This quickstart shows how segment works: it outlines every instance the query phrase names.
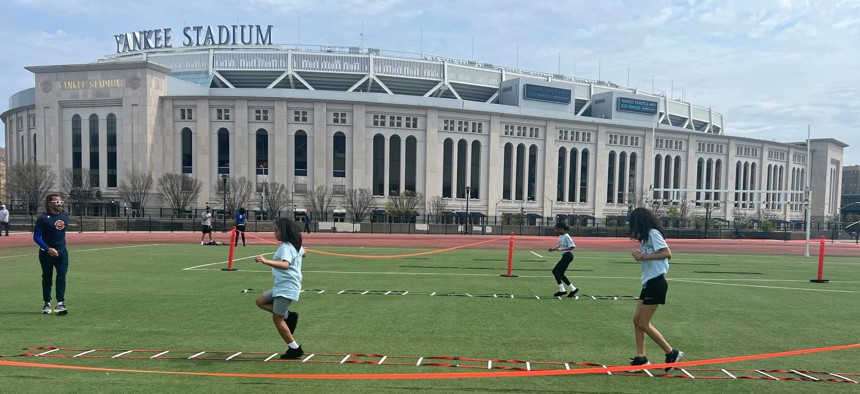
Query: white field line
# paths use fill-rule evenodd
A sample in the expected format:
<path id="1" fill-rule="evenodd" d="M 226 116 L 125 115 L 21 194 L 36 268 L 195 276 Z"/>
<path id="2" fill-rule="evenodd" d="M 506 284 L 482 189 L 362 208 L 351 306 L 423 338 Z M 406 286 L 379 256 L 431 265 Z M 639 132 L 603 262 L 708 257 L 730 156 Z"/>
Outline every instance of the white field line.
<path id="1" fill-rule="evenodd" d="M 696 280 L 677 280 L 675 281 L 689 283 L 708 284 L 726 286 L 751 287 L 756 288 L 776 289 L 785 290 L 811 291 L 822 292 L 847 293 L 860 293 L 860 291 L 839 290 L 823 289 L 801 288 L 774 286 L 755 285 L 747 284 L 725 283 L 712 282 Z"/>
<path id="2" fill-rule="evenodd" d="M 184 270 L 193 270 L 197 269 L 201 267 L 205 267 L 215 265 L 225 265 L 229 262 L 225 260 L 225 261 L 204 264 L 185 268 L 181 269 Z M 234 262 L 244 260 L 253 259 L 257 256 L 255 255 L 256 256 L 251 256 L 239 258 L 234 258 Z M 261 255 L 271 254 L 273 253 L 264 253 Z M 264 271 L 267 272 L 271 272 L 269 271 Z"/>
<path id="3" fill-rule="evenodd" d="M 142 247 L 162 246 L 167 244 L 147 244 L 145 245 L 136 245 L 122 246 L 101 248 L 89 249 L 74 249 L 70 250 L 74 253 L 87 252 L 110 250 L 117 249 L 133 248 Z M 36 246 L 34 242 L 34 253 L 30 254 L 16 255 L 4 256 L 0 256 L 0 259 L 5 259 L 25 257 L 38 257 L 37 244 Z"/>
<path id="4" fill-rule="evenodd" d="M 530 251 L 531 253 L 540 258 L 544 258 L 544 257 L 537 253 L 533 251 Z"/>
<path id="5" fill-rule="evenodd" d="M 303 270 L 303 273 L 315 273 L 357 275 L 365 274 L 370 275 L 403 275 L 426 276 L 459 276 L 482 277 L 498 277 L 498 274 L 455 273 L 433 272 L 398 272 L 376 271 L 332 271 L 310 270 Z M 805 283 L 809 280 L 783 279 L 761 279 L 739 278 L 708 278 L 707 281 L 734 281 L 757 282 L 788 282 Z M 638 277 L 587 276 L 586 276 L 577 276 L 577 278 L 588 279 L 635 280 L 642 279 Z M 702 278 L 681 278 L 673 279 L 669 278 L 668 281 L 699 283 L 710 283 L 708 282 L 702 282 Z M 207 271 L 220 271 L 220 268 L 201 268 L 189 267 L 182 270 Z M 240 269 L 235 272 L 258 273 L 271 273 L 271 270 L 254 270 Z M 551 278 L 551 275 L 520 275 L 519 278 Z M 839 283 L 860 283 L 857 281 L 839 281 Z M 203 265 L 198 267 L 217 264 L 226 264 L 224 263 L 216 263 Z M 806 290 L 824 291 L 826 290 L 808 289 L 799 289 Z M 721 284 L 732 285 L 727 283 L 711 283 L 714 284 Z M 842 292 L 855 293 L 854 291 L 840 291 Z M 500 268 L 500 272 L 505 271 Z M 736 286 L 745 286 L 739 284 Z"/>

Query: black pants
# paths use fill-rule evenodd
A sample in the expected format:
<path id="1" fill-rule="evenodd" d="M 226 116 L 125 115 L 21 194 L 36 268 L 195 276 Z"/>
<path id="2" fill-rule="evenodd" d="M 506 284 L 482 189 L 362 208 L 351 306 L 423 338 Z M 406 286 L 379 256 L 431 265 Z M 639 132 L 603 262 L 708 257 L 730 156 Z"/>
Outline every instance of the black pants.
<path id="1" fill-rule="evenodd" d="M 235 237 L 235 239 L 234 246 L 238 245 L 239 238 L 239 234 L 241 234 L 242 242 L 244 247 L 246 245 L 245 230 L 245 225 L 236 225 L 235 228 L 237 233 Z"/>
<path id="2" fill-rule="evenodd" d="M 310 227 L 310 223 L 308 222 L 304 222 L 304 232 L 309 233 L 311 233 Z"/>
<path id="3" fill-rule="evenodd" d="M 58 249 L 59 256 L 55 257 L 51 256 L 44 250 L 39 250 L 39 258 L 42 271 L 42 283 L 43 299 L 46 303 L 51 301 L 51 294 L 53 275 L 53 270 L 56 268 L 57 273 L 56 278 L 56 298 L 58 302 L 64 302 L 64 297 L 66 286 L 66 276 L 68 268 L 68 254 L 66 249 Z"/>
<path id="4" fill-rule="evenodd" d="M 8 236 L 9 236 L 9 226 L 10 226 L 9 222 L 0 222 L 0 226 L 1 224 L 4 230 L 5 228 L 5 235 Z M 1 233 L 0 235 L 2 235 Z"/>
<path id="5" fill-rule="evenodd" d="M 556 280 L 557 284 L 561 284 L 562 282 L 566 285 L 570 285 L 571 283 L 567 277 L 564 274 L 567 269 L 574 258 L 572 252 L 568 252 L 570 251 L 564 253 L 559 261 L 553 269 L 552 273 Z"/>

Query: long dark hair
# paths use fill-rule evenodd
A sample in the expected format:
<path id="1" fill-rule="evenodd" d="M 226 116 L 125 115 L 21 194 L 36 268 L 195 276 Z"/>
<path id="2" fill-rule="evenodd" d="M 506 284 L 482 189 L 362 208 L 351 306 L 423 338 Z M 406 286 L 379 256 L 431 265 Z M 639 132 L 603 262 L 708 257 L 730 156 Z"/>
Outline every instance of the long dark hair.
<path id="1" fill-rule="evenodd" d="M 279 231 L 280 237 L 277 241 L 286 242 L 292 244 L 297 251 L 302 247 L 302 234 L 295 221 L 286 217 L 280 217 L 273 223 Z"/>
<path id="2" fill-rule="evenodd" d="M 45 211 L 46 214 L 51 214 L 52 211 L 50 207 L 51 207 L 51 202 L 54 197 L 60 197 L 62 201 L 62 196 L 56 193 L 52 193 L 47 195 L 44 203 Z"/>
<path id="3" fill-rule="evenodd" d="M 660 232 L 661 235 L 665 236 L 665 233 L 662 224 L 655 214 L 651 210 L 641 207 L 633 210 L 630 215 L 628 221 L 629 230 L 631 238 L 642 242 L 647 240 L 651 229 L 655 229 Z"/>
<path id="4" fill-rule="evenodd" d="M 564 230 L 566 232 L 570 231 L 569 230 L 569 226 L 566 224 L 562 222 L 557 222 L 554 227 L 560 229 Z"/>

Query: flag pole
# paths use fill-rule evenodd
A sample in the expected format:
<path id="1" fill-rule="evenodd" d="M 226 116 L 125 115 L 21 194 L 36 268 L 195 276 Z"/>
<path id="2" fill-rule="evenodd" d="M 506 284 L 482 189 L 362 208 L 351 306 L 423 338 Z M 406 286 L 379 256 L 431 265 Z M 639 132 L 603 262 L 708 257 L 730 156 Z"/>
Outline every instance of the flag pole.
<path id="1" fill-rule="evenodd" d="M 811 187 L 810 182 L 811 176 L 810 172 L 811 158 L 811 149 L 810 145 L 811 125 L 808 125 L 808 131 L 806 147 L 807 147 L 806 168 L 806 175 L 805 201 L 806 209 L 805 222 L 806 226 L 805 249 L 805 257 L 809 257 L 809 246 L 811 227 Z"/>

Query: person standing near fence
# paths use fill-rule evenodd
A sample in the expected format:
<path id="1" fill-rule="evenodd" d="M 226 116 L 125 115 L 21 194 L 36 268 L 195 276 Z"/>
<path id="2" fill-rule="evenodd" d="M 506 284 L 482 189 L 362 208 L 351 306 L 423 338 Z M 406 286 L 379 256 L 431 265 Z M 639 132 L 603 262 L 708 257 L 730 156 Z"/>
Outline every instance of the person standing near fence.
<path id="1" fill-rule="evenodd" d="M 211 217 L 212 218 L 211 208 L 207 206 L 201 217 L 201 245 L 204 245 L 204 240 L 208 233 L 209 242 L 213 242 L 211 233 L 212 233 Z"/>
<path id="2" fill-rule="evenodd" d="M 34 227 L 33 239 L 40 246 L 39 259 L 42 271 L 42 288 L 44 305 L 40 313 L 49 315 L 52 311 L 51 298 L 53 272 L 56 268 L 56 293 L 57 305 L 55 310 L 58 315 L 66 315 L 68 311 L 65 304 L 66 276 L 68 269 L 68 254 L 66 246 L 66 228 L 69 221 L 68 216 L 64 211 L 64 202 L 59 194 L 48 194 L 45 201 L 45 212 L 37 218 Z"/>
<path id="3" fill-rule="evenodd" d="M 0 226 L 2 226 L 0 229 L 0 236 L 3 236 L 2 232 L 5 231 L 5 234 L 8 238 L 9 234 L 9 211 L 7 210 L 5 205 L 0 205 Z"/>
<path id="4" fill-rule="evenodd" d="M 305 214 L 302 218 L 302 220 L 304 224 L 304 229 L 303 231 L 307 233 L 311 233 L 310 224 L 310 219 L 309 214 Z"/>
<path id="5" fill-rule="evenodd" d="M 246 246 L 246 240 L 245 236 L 246 224 L 247 216 L 245 208 L 239 208 L 238 212 L 235 217 L 235 223 L 236 232 L 234 246 L 238 246 L 239 236 L 241 234 L 243 246 Z"/>
<path id="6" fill-rule="evenodd" d="M 579 290 L 570 281 L 566 276 L 565 272 L 574 258 L 572 251 L 576 247 L 572 239 L 568 233 L 569 227 L 565 224 L 560 222 L 555 225 L 554 229 L 559 236 L 557 247 L 548 249 L 549 252 L 558 251 L 562 252 L 561 258 L 553 269 L 552 272 L 558 286 L 558 292 L 554 293 L 553 297 L 559 297 L 566 294 L 569 297 L 574 297 Z M 569 286 L 570 292 L 568 293 L 565 286 Z"/>
<path id="7" fill-rule="evenodd" d="M 641 262 L 641 280 L 642 288 L 633 319 L 635 333 L 636 355 L 630 364 L 634 366 L 650 364 L 645 354 L 645 337 L 646 333 L 665 353 L 665 363 L 674 363 L 681 360 L 684 353 L 672 347 L 655 327 L 651 325 L 651 320 L 658 306 L 665 303 L 668 286 L 665 275 L 668 271 L 670 260 L 672 256 L 670 249 L 664 238 L 664 233 L 661 222 L 653 212 L 645 208 L 640 207 L 633 210 L 628 223 L 631 238 L 640 242 L 640 249 L 632 252 L 634 260 Z M 666 372 L 672 371 L 673 367 L 665 367 Z"/>

